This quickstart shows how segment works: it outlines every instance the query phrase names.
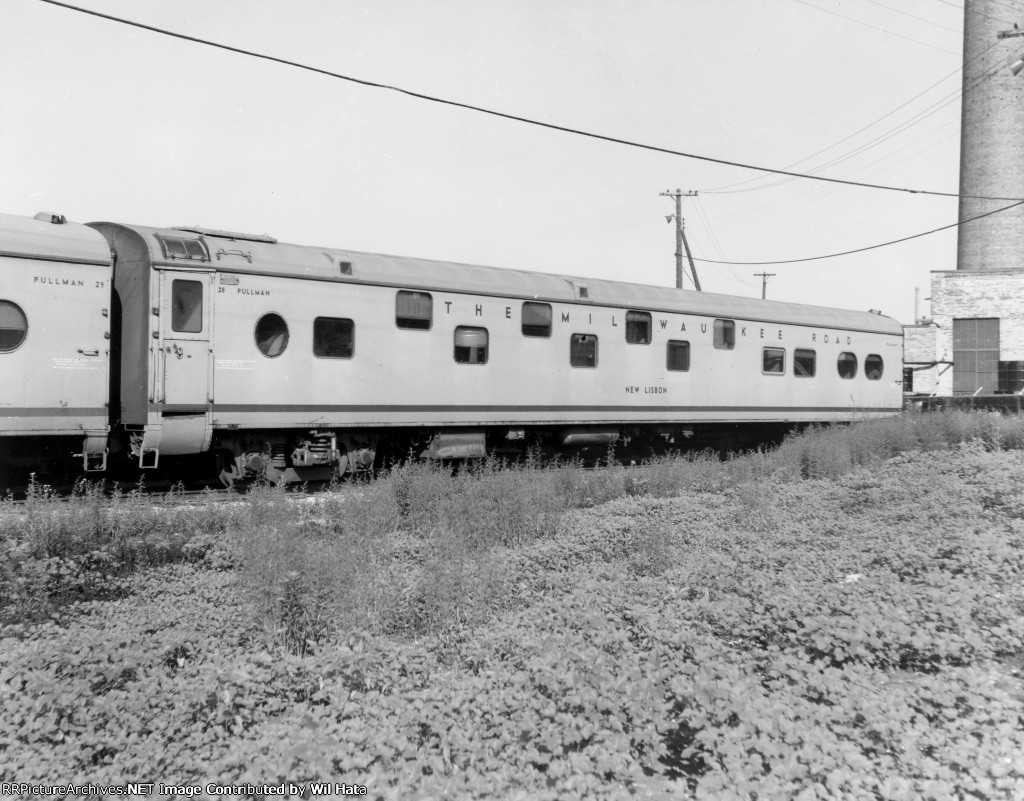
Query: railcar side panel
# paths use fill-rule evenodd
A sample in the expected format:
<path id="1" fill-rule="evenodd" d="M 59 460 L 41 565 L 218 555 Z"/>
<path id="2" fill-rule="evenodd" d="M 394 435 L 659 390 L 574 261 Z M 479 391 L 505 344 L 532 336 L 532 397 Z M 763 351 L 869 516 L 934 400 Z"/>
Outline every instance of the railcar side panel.
<path id="1" fill-rule="evenodd" d="M 828 421 L 893 414 L 901 408 L 902 333 L 895 321 L 869 314 L 633 285 L 279 244 L 274 239 L 191 229 L 157 229 L 96 223 L 117 253 L 116 283 L 122 339 L 121 370 L 114 400 L 142 466 L 156 466 L 157 454 L 193 454 L 215 449 L 231 470 L 246 475 L 269 464 L 303 466 L 342 463 L 357 448 L 370 452 L 377 435 L 391 428 L 458 431 L 449 441 L 456 452 L 477 450 L 484 431 L 582 427 L 620 428 Z"/>
<path id="2" fill-rule="evenodd" d="M 433 311 L 429 329 L 402 329 L 395 324 L 396 288 L 293 280 L 270 276 L 235 274 L 229 287 L 217 286 L 213 426 L 304 427 L 565 424 L 584 420 L 595 423 L 827 420 L 894 411 L 900 404 L 900 340 L 892 335 L 735 320 L 735 338 L 729 350 L 714 345 L 715 317 L 654 313 L 645 342 L 626 342 L 626 309 L 553 303 L 551 331 L 547 338 L 523 336 L 521 301 L 440 291 L 431 292 Z M 351 351 L 340 357 L 315 355 L 314 328 L 316 320 L 344 321 L 351 327 Z M 835 365 L 840 353 L 856 353 L 861 361 L 873 354 L 889 365 L 883 379 L 841 378 Z M 263 353 L 256 342 L 259 322 L 272 316 L 286 325 L 287 345 L 277 352 Z M 487 337 L 485 358 L 461 362 L 455 354 L 459 332 L 469 328 Z M 574 335 L 596 338 L 594 364 L 571 365 L 571 348 Z M 668 342 L 689 345 L 689 368 L 683 372 L 667 370 Z M 814 357 L 814 375 L 795 377 L 792 362 L 798 350 Z M 781 356 L 780 373 L 765 372 L 766 349 Z"/>
<path id="3" fill-rule="evenodd" d="M 110 298 L 112 274 L 110 252 L 103 238 L 84 226 L 66 222 L 62 216 L 45 214 L 32 219 L 0 214 L 0 374 L 0 437 L 76 436 L 85 454 L 86 469 L 103 469 L 108 423 L 107 393 L 110 367 Z M 6 448 L 0 438 L 0 450 Z"/>

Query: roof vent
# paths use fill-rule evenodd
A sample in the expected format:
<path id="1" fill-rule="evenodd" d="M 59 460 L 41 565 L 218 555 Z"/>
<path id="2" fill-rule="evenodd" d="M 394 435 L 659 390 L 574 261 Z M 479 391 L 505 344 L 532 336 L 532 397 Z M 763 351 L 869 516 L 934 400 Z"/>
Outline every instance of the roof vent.
<path id="1" fill-rule="evenodd" d="M 569 279 L 565 279 L 572 289 L 576 298 L 578 299 L 585 300 L 589 299 L 589 291 L 586 285 L 576 283 L 574 280 Z"/>
<path id="2" fill-rule="evenodd" d="M 337 258 L 328 252 L 323 251 L 323 254 L 332 265 L 332 266 L 336 265 L 341 275 L 352 275 L 352 262 L 350 261 Z"/>
<path id="3" fill-rule="evenodd" d="M 43 211 L 34 215 L 34 219 L 49 222 L 53 224 L 65 224 L 67 221 L 64 215 Z"/>

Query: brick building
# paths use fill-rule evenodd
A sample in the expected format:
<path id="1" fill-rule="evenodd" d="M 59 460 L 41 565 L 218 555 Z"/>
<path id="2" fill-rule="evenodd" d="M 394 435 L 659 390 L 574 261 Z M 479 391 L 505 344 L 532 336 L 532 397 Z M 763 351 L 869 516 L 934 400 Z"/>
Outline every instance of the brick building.
<path id="1" fill-rule="evenodd" d="M 1016 76 L 1008 66 L 1014 54 L 1024 49 L 1024 39 L 1007 21 L 1013 14 L 1004 0 L 965 0 L 959 220 L 957 270 L 932 272 L 931 319 L 905 327 L 905 362 L 936 365 L 913 373 L 912 392 L 943 395 L 985 395 L 1019 393 L 1024 387 L 1024 206 L 1014 202 L 1024 197 L 1024 72 Z"/>
<path id="2" fill-rule="evenodd" d="M 953 368 L 938 376 L 938 395 L 979 394 L 983 395 L 1016 393 L 1024 389 L 1024 266 L 1017 269 L 966 271 L 937 271 L 932 273 L 932 315 L 936 360 L 953 362 Z"/>
<path id="3" fill-rule="evenodd" d="M 931 322 L 920 322 L 915 325 L 904 325 L 904 391 L 916 394 L 936 395 L 941 371 L 949 367 L 936 364 L 936 328 Z"/>

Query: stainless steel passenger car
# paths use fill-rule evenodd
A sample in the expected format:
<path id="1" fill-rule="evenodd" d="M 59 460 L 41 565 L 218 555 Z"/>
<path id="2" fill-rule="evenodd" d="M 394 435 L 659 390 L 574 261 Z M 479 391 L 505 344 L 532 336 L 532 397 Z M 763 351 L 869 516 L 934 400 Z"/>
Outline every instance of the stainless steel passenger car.
<path id="1" fill-rule="evenodd" d="M 76 451 L 85 470 L 104 470 L 106 461 L 110 351 L 110 323 L 112 268 L 110 249 L 102 236 L 86 226 L 70 223 L 57 214 L 41 213 L 32 218 L 0 214 L 0 473 L 33 466 L 52 451 Z"/>
<path id="2" fill-rule="evenodd" d="M 116 257 L 115 278 L 120 375 L 111 398 L 140 466 L 155 467 L 161 457 L 216 452 L 222 477 L 318 478 L 369 467 L 385 447 L 441 458 L 479 456 L 489 449 L 519 447 L 531 442 L 599 446 L 625 438 L 683 443 L 684 438 L 755 425 L 839 421 L 896 414 L 901 408 L 902 329 L 895 320 L 875 314 L 612 282 L 278 243 L 274 238 L 200 229 L 163 229 L 96 222 Z"/>

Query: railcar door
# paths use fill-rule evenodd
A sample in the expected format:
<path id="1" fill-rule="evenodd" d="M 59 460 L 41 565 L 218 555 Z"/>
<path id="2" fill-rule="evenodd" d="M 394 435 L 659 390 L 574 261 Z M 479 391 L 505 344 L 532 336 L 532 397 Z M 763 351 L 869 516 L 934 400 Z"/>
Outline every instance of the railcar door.
<path id="1" fill-rule="evenodd" d="M 165 414 L 207 413 L 213 400 L 211 344 L 212 340 L 212 297 L 213 273 L 194 271 L 162 271 L 160 283 L 159 343 L 156 376 L 158 387 L 157 400 L 162 403 Z"/>

